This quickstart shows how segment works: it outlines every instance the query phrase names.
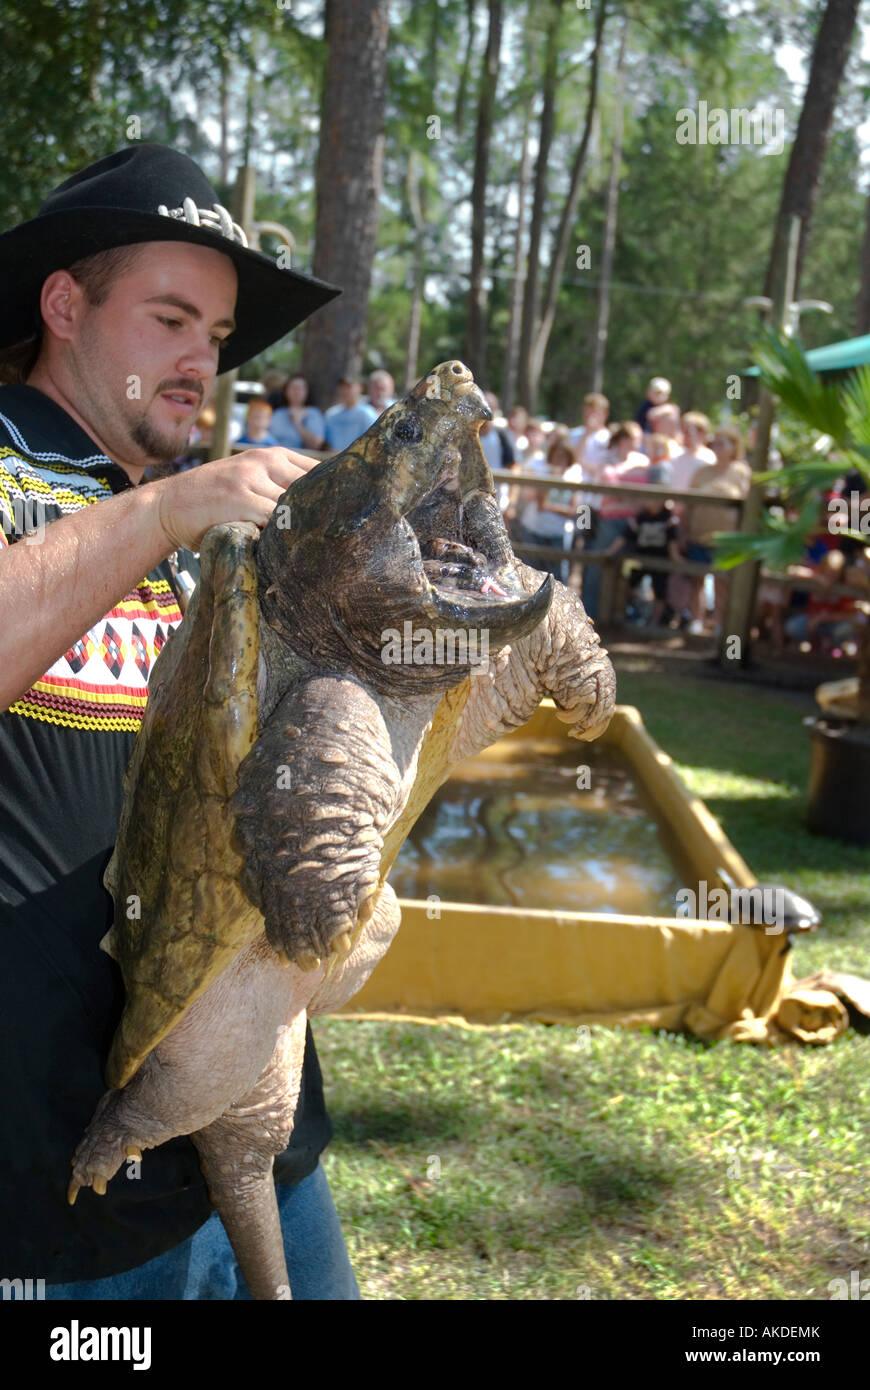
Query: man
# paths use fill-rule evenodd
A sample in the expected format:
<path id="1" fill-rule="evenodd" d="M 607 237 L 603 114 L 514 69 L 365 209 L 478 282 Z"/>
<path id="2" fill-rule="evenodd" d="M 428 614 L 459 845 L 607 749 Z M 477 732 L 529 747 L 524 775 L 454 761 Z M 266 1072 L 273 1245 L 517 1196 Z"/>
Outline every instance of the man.
<path id="1" fill-rule="evenodd" d="M 709 418 L 701 412 L 688 411 L 683 413 L 681 420 L 681 429 L 684 447 L 682 452 L 672 459 L 672 484 L 677 491 L 685 491 L 690 488 L 694 475 L 702 466 L 711 465 L 716 462 L 716 456 L 706 443 L 711 433 L 711 426 Z"/>
<path id="2" fill-rule="evenodd" d="M 705 444 L 711 433 L 711 425 L 708 417 L 700 412 L 687 411 L 682 414 L 681 427 L 684 450 L 671 460 L 671 484 L 676 491 L 688 491 L 692 486 L 693 479 L 701 467 L 715 463 L 715 454 Z M 675 572 L 668 575 L 667 594 L 668 606 L 678 626 L 688 626 L 690 620 L 689 607 L 697 588 L 689 576 Z M 682 533 L 687 519 L 686 506 L 678 501 L 674 506 L 674 512 Z"/>
<path id="3" fill-rule="evenodd" d="M 327 412 L 325 423 L 325 440 L 327 449 L 339 452 L 345 449 L 364 433 L 378 417 L 372 406 L 361 400 L 362 384 L 359 378 L 342 377 L 338 384 L 339 406 Z"/>
<path id="4" fill-rule="evenodd" d="M 368 395 L 367 402 L 375 411 L 377 417 L 391 405 L 396 402 L 395 383 L 391 374 L 384 369 L 374 369 L 368 379 Z"/>
<path id="5" fill-rule="evenodd" d="M 685 451 L 681 435 L 681 416 L 679 407 L 672 401 L 651 408 L 647 414 L 647 434 L 645 445 L 649 453 L 649 434 L 660 435 L 666 440 L 668 457 L 672 461 L 680 456 Z"/>
<path id="6" fill-rule="evenodd" d="M 122 777 L 144 709 L 153 661 L 182 617 L 171 557 L 180 548 L 196 551 L 210 526 L 235 520 L 264 525 L 283 491 L 312 464 L 282 448 L 255 449 L 138 487 L 147 468 L 178 457 L 218 373 L 250 359 L 339 292 L 333 287 L 289 271 L 249 249 L 195 163 L 165 147 L 141 143 L 103 159 L 59 185 L 33 220 L 0 236 L 0 380 L 0 426 L 0 753 L 4 783 L 0 807 L 0 1082 L 3 1098 L 0 1144 L 0 1275 L 45 1278 L 49 1297 L 126 1298 L 245 1298 L 245 1291 L 187 1137 L 165 1144 L 117 1175 L 106 1193 L 69 1206 L 64 1198 L 71 1157 L 103 1089 L 103 1065 L 124 998 L 119 970 L 98 944 L 110 924 L 113 904 L 101 882 L 120 816 Z M 275 1164 L 293 1296 L 341 1299 L 359 1297 L 318 1157 L 330 1137 L 317 1060 L 309 1035 L 298 1120 L 289 1147 Z"/>
<path id="7" fill-rule="evenodd" d="M 610 405 L 608 398 L 601 393 L 591 391 L 583 399 L 583 426 L 570 431 L 570 439 L 576 453 L 578 463 L 583 467 L 584 477 L 592 481 L 600 481 L 600 470 L 610 459 L 611 434 L 607 427 Z"/>

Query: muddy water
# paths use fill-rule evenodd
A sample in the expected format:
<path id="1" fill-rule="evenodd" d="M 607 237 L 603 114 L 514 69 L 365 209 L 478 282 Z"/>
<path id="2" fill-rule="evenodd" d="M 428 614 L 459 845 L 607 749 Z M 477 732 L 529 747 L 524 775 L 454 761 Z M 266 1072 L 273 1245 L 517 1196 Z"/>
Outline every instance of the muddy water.
<path id="1" fill-rule="evenodd" d="M 423 899 L 435 894 L 444 901 L 575 911 L 674 916 L 674 895 L 682 879 L 650 805 L 622 754 L 604 745 L 567 745 L 559 740 L 513 739 L 501 745 L 498 760 L 491 751 L 458 766 L 415 825 L 389 876 L 399 897 Z"/>

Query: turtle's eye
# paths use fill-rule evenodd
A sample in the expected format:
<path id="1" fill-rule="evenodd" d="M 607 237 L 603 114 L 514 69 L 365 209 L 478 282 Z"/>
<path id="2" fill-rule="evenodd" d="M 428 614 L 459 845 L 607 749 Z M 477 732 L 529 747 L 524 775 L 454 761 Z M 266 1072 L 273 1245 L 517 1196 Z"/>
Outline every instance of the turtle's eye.
<path id="1" fill-rule="evenodd" d="M 412 417 L 406 417 L 399 421 L 394 430 L 394 437 L 405 442 L 413 443 L 418 442 L 422 439 L 423 433 L 422 426 L 419 421 Z"/>

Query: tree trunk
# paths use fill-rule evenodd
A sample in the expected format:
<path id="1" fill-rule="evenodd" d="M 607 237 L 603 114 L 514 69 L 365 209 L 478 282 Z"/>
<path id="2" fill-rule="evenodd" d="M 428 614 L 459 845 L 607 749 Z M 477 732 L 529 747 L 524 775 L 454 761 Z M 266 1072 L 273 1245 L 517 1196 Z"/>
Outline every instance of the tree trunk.
<path id="1" fill-rule="evenodd" d="M 855 331 L 858 336 L 870 334 L 870 194 L 865 201 L 865 224 L 861 258 L 860 277 L 860 285 L 856 308 L 856 324 Z"/>
<path id="2" fill-rule="evenodd" d="M 472 194 L 471 251 L 471 265 L 466 334 L 465 360 L 478 381 L 485 384 L 487 380 L 487 332 L 486 293 L 484 284 L 486 217 L 486 200 L 490 152 L 501 43 L 503 15 L 502 0 L 489 0 L 489 22 L 487 44 L 481 74 L 475 148 L 475 161 Z"/>
<path id="3" fill-rule="evenodd" d="M 383 130 L 388 32 L 388 0 L 326 0 L 325 34 L 328 50 L 321 106 L 320 136 L 316 169 L 317 206 L 312 274 L 342 286 L 344 294 L 317 312 L 306 329 L 302 369 L 310 380 L 313 399 L 322 407 L 330 405 L 339 377 L 361 373 L 365 346 L 367 308 L 378 223 L 383 163 Z"/>
<path id="4" fill-rule="evenodd" d="M 765 284 L 764 294 L 771 297 L 777 268 L 783 257 L 789 216 L 799 216 L 802 222 L 794 294 L 799 299 L 801 271 L 808 239 L 812 214 L 821 180 L 822 167 L 838 92 L 850 49 L 860 0 L 828 0 L 815 42 L 803 105 L 785 177 Z"/>
<path id="5" fill-rule="evenodd" d="M 418 150 L 412 146 L 408 156 L 406 187 L 407 206 L 414 230 L 410 285 L 411 298 L 403 377 L 404 391 L 410 390 L 418 379 L 418 366 L 425 284 L 426 222 L 426 185 L 423 176 L 424 166 Z M 430 7 L 430 24 L 425 65 L 425 77 L 434 105 L 438 86 L 439 33 L 441 17 L 438 5 L 433 3 Z"/>
<path id="6" fill-rule="evenodd" d="M 555 316 L 560 282 L 575 220 L 581 180 L 594 119 L 596 105 L 601 47 L 606 14 L 606 0 L 600 0 L 596 23 L 589 81 L 589 88 L 583 134 L 573 162 L 569 188 L 562 210 L 549 272 L 544 305 L 529 363 L 530 399 L 536 400 L 540 375 Z"/>
<path id="7" fill-rule="evenodd" d="M 520 338 L 523 290 L 526 268 L 524 256 L 526 213 L 531 176 L 530 121 L 527 108 L 524 124 L 522 151 L 519 173 L 518 190 L 518 204 L 514 250 L 514 263 L 510 294 L 510 308 L 501 402 L 504 410 L 509 411 L 515 403 L 520 350 Z"/>
<path id="8" fill-rule="evenodd" d="M 466 0 L 467 17 L 468 27 L 467 38 L 460 75 L 454 113 L 454 122 L 456 130 L 461 130 L 463 125 L 465 112 L 465 105 L 470 68 L 473 51 L 475 26 L 474 21 L 476 0 Z"/>
<path id="9" fill-rule="evenodd" d="M 407 202 L 414 230 L 414 244 L 411 274 L 411 298 L 404 370 L 404 390 L 409 391 L 416 381 L 417 377 L 425 272 L 425 246 L 424 242 L 425 222 L 423 207 L 423 190 L 420 166 L 420 156 L 412 147 L 408 157 L 407 182 Z"/>
<path id="10" fill-rule="evenodd" d="M 564 0 L 551 0 L 546 32 L 543 83 L 543 102 L 540 123 L 530 230 L 526 280 L 523 297 L 519 371 L 519 397 L 533 412 L 536 406 L 537 376 L 532 377 L 531 366 L 538 325 L 540 294 L 540 260 L 547 195 L 548 168 L 555 121 L 555 104 L 559 54 L 558 34 Z"/>
<path id="11" fill-rule="evenodd" d="M 609 175 L 605 206 L 605 221 L 597 305 L 591 390 L 600 393 L 603 387 L 609 320 L 611 280 L 615 246 L 624 127 L 624 66 L 628 28 L 628 20 L 624 20 L 617 62 L 614 98 L 614 124 Z"/>
<path id="12" fill-rule="evenodd" d="M 229 126 L 230 104 L 228 63 L 225 49 L 221 47 L 218 51 L 219 91 L 219 124 L 220 128 L 219 147 L 219 183 L 222 188 L 229 184 L 230 177 L 229 154 Z"/>

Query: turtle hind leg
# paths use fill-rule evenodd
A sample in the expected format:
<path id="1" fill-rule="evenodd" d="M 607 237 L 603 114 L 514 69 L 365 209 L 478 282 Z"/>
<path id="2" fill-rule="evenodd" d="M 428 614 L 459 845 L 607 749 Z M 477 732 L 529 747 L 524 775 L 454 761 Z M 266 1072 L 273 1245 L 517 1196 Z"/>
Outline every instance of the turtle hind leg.
<path id="1" fill-rule="evenodd" d="M 221 1219 L 252 1298 L 259 1300 L 289 1299 L 291 1295 L 273 1175 L 274 1157 L 283 1152 L 289 1142 L 299 1095 L 305 1043 L 306 1013 L 301 1009 L 288 1024 L 280 1027 L 272 1056 L 251 1091 L 210 1124 L 190 1135 L 198 1150 L 210 1197 Z"/>
<path id="2" fill-rule="evenodd" d="M 122 1090 L 108 1090 L 101 1098 L 72 1159 L 73 1172 L 67 1191 L 68 1202 L 73 1205 L 80 1189 L 90 1187 L 99 1195 L 105 1195 L 107 1183 L 116 1173 L 126 1158 L 141 1160 L 143 1149 L 153 1148 L 178 1134 L 178 1129 L 162 1123 L 136 1103 L 138 1086 Z"/>

